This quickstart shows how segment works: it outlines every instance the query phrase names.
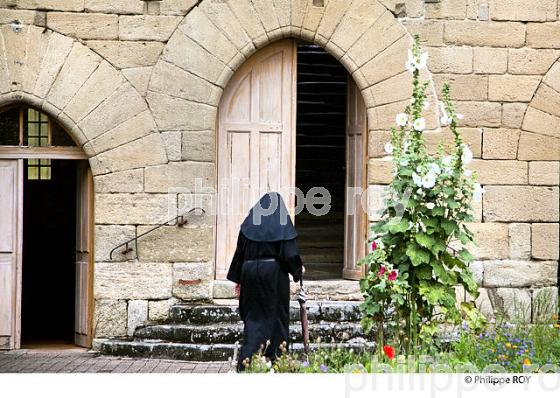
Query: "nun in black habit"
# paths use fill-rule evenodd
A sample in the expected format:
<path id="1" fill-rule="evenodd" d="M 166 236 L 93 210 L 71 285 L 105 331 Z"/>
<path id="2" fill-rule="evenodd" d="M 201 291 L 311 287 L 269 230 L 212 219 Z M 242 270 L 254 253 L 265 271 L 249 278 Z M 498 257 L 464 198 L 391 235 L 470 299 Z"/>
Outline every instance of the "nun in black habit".
<path id="1" fill-rule="evenodd" d="M 262 345 L 267 347 L 264 355 L 273 360 L 280 354 L 279 345 L 288 341 L 289 325 L 290 273 L 296 283 L 302 276 L 302 263 L 296 241 L 297 234 L 282 198 L 277 192 L 264 194 L 252 208 L 241 226 L 236 250 L 226 278 L 238 284 L 240 316 L 244 323 L 244 337 L 238 360 L 238 369 L 243 370 L 242 361 L 256 353 Z"/>

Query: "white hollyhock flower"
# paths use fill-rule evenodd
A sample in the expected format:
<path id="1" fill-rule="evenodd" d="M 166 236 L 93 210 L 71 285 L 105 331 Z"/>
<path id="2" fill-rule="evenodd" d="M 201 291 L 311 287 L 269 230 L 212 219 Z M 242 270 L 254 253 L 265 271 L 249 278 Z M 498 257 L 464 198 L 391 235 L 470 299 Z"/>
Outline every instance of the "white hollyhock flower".
<path id="1" fill-rule="evenodd" d="M 473 157 L 473 154 L 469 147 L 465 144 L 463 144 L 463 153 L 461 159 L 462 163 L 464 164 L 468 164 L 472 161 Z"/>
<path id="2" fill-rule="evenodd" d="M 389 142 L 387 142 L 384 146 L 384 151 L 389 154 L 392 154 L 393 150 L 393 147 L 391 143 Z"/>
<path id="3" fill-rule="evenodd" d="M 422 177 L 420 177 L 417 173 L 413 172 L 412 177 L 413 181 L 416 186 L 421 187 L 422 185 Z"/>
<path id="4" fill-rule="evenodd" d="M 441 173 L 441 170 L 439 166 L 435 163 L 431 163 L 429 167 L 431 172 L 437 175 Z"/>
<path id="5" fill-rule="evenodd" d="M 405 64 L 405 68 L 410 72 L 414 72 L 416 69 L 416 63 L 413 55 L 412 50 L 409 49 L 408 52 L 408 58 Z"/>
<path id="6" fill-rule="evenodd" d="M 423 193 L 423 192 L 422 188 L 418 188 L 416 192 L 418 195 L 422 195 Z"/>
<path id="7" fill-rule="evenodd" d="M 423 187 L 428 189 L 433 187 L 435 185 L 436 179 L 436 175 L 431 172 L 430 172 L 423 176 L 422 179 L 422 185 Z"/>
<path id="8" fill-rule="evenodd" d="M 406 125 L 408 121 L 408 117 L 407 114 L 403 113 L 399 113 L 396 117 L 396 124 L 401 127 L 407 126 Z"/>
<path id="9" fill-rule="evenodd" d="M 422 52 L 417 60 L 416 59 L 415 65 L 417 69 L 422 69 L 426 67 L 427 65 L 428 58 L 428 54 L 427 52 L 423 52 L 423 54 Z"/>
<path id="10" fill-rule="evenodd" d="M 464 175 L 467 177 L 471 177 L 472 173 L 472 170 L 466 169 L 465 168 Z"/>
<path id="11" fill-rule="evenodd" d="M 448 125 L 452 122 L 451 117 L 450 119 L 447 115 L 440 117 L 440 123 L 443 125 Z"/>
<path id="12" fill-rule="evenodd" d="M 427 207 L 427 208 L 431 210 L 432 209 L 435 207 L 435 204 L 430 202 L 428 204 L 427 202 L 425 206 Z"/>
<path id="13" fill-rule="evenodd" d="M 462 114 L 456 114 L 457 119 L 461 120 L 464 119 L 464 115 Z"/>
<path id="14" fill-rule="evenodd" d="M 485 190 L 478 182 L 476 185 L 475 183 L 475 188 L 473 194 L 473 198 L 475 202 L 480 202 L 482 199 L 482 195 L 484 194 Z"/>
<path id="15" fill-rule="evenodd" d="M 425 129 L 426 125 L 425 118 L 419 118 L 413 121 L 413 128 L 417 131 L 422 131 Z"/>
<path id="16" fill-rule="evenodd" d="M 448 155 L 449 156 L 445 156 L 442 160 L 442 164 L 445 166 L 451 166 L 451 165 L 453 161 L 452 156 Z"/>

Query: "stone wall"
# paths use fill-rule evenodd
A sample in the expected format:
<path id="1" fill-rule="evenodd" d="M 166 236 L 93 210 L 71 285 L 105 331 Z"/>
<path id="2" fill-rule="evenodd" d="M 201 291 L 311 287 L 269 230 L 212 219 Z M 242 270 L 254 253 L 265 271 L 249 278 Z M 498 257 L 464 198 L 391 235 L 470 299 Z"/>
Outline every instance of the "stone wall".
<path id="1" fill-rule="evenodd" d="M 472 164 L 487 192 L 472 226 L 480 245 L 473 249 L 479 260 L 473 265 L 483 289 L 479 304 L 487 313 L 498 307 L 510 312 L 514 301 L 523 303 L 535 318 L 536 292 L 547 290 L 557 296 L 560 134 L 560 2 L 556 0 L 533 1 L 509 0 L 444 0 L 428 3 L 421 0 L 159 0 L 0 0 L 0 104 L 23 100 L 44 110 L 63 124 L 88 153 L 95 180 L 95 323 L 97 336 L 124 336 L 145 320 L 165 319 L 167 308 L 177 300 L 211 299 L 214 290 L 226 295 L 232 292 L 213 282 L 214 218 L 206 215 L 184 229 L 170 227 L 139 242 L 138 260 L 131 254 L 108 259 L 111 247 L 184 210 L 184 189 L 194 189 L 195 177 L 202 178 L 205 186 L 214 187 L 216 177 L 215 140 L 216 112 L 223 89 L 236 69 L 259 48 L 284 37 L 299 37 L 322 45 L 347 68 L 362 91 L 368 110 L 368 183 L 379 193 L 390 178 L 390 162 L 382 151 L 395 116 L 408 101 L 410 77 L 403 69 L 412 34 L 420 33 L 429 54 L 430 103 L 436 104 L 436 94 L 446 80 L 452 83 L 458 112 L 465 114 L 461 130 L 476 158 Z M 440 129 L 435 107 L 430 107 L 426 137 L 432 148 L 450 132 Z"/>

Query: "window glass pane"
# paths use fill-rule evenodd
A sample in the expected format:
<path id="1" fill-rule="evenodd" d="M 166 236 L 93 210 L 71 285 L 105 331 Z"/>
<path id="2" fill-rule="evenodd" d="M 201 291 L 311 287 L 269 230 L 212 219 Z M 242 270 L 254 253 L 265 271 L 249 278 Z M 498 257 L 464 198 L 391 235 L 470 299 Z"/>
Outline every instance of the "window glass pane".
<path id="1" fill-rule="evenodd" d="M 40 142 L 40 146 L 48 146 L 48 137 L 41 137 Z"/>
<path id="2" fill-rule="evenodd" d="M 62 126 L 61 126 L 53 120 L 51 120 L 51 145 L 58 146 L 76 146 L 75 142 L 72 139 L 68 133 L 64 130 Z"/>
<path id="3" fill-rule="evenodd" d="M 48 116 L 46 114 L 40 113 L 40 120 L 43 122 L 48 122 Z"/>
<path id="4" fill-rule="evenodd" d="M 41 167 L 40 170 L 40 179 L 43 180 L 50 180 L 51 178 L 51 167 L 49 166 L 45 167 Z"/>
<path id="5" fill-rule="evenodd" d="M 28 165 L 38 165 L 39 163 L 39 159 L 28 159 Z"/>
<path id="6" fill-rule="evenodd" d="M 31 137 L 29 138 L 28 139 L 28 145 L 31 146 L 39 146 L 39 139 L 35 137 Z"/>
<path id="7" fill-rule="evenodd" d="M 28 121 L 39 121 L 39 112 L 31 108 L 28 108 L 28 112 L 27 113 L 28 117 Z"/>
<path id="8" fill-rule="evenodd" d="M 27 172 L 28 170 L 28 180 L 37 180 L 38 178 L 38 167 L 30 166 L 29 165 Z"/>
<path id="9" fill-rule="evenodd" d="M 35 136 L 35 137 L 39 135 L 39 126 L 41 126 L 37 123 L 28 123 L 28 127 L 27 132 L 28 130 L 28 136 Z"/>
<path id="10" fill-rule="evenodd" d="M 13 107 L 0 113 L 0 145 L 19 145 L 19 107 Z"/>
<path id="11" fill-rule="evenodd" d="M 40 165 L 45 166 L 50 166 L 51 164 L 51 159 L 40 159 Z"/>

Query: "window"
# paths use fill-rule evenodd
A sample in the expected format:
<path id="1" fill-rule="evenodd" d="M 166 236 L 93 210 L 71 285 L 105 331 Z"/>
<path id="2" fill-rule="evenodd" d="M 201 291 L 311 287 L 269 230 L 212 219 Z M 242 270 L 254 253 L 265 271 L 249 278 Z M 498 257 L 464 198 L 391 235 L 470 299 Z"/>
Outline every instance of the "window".
<path id="1" fill-rule="evenodd" d="M 27 159 L 27 180 L 51 180 L 51 159 Z"/>
<path id="2" fill-rule="evenodd" d="M 61 146 L 77 146 L 74 142 L 62 127 L 55 121 L 51 119 L 45 114 L 33 108 L 24 106 L 13 106 L 0 111 L 0 145 L 36 147 Z"/>

